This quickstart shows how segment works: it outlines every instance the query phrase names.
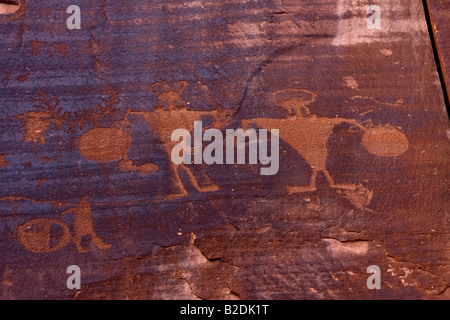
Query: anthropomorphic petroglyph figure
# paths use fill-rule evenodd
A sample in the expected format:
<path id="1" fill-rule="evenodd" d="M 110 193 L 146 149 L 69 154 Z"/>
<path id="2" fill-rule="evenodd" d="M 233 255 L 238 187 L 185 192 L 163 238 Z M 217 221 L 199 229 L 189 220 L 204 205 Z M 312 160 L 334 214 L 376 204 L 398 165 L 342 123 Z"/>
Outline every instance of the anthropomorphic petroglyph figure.
<path id="1" fill-rule="evenodd" d="M 274 92 L 273 96 L 276 103 L 289 112 L 287 119 L 275 119 L 265 118 L 243 119 L 242 124 L 245 129 L 252 123 L 262 128 L 279 128 L 280 138 L 286 142 L 296 150 L 306 161 L 312 170 L 309 186 L 287 186 L 288 194 L 312 191 L 317 190 L 316 183 L 316 179 L 319 172 L 323 173 L 332 188 L 354 191 L 359 187 L 353 184 L 336 184 L 327 169 L 326 164 L 328 156 L 327 143 L 333 132 L 334 127 L 342 123 L 348 123 L 358 128 L 363 132 L 373 133 L 372 138 L 362 140 L 385 145 L 391 143 L 386 137 L 386 133 L 395 138 L 399 143 L 394 147 L 398 148 L 385 156 L 394 156 L 399 155 L 406 151 L 407 147 L 407 141 L 403 134 L 394 129 L 388 128 L 376 128 L 370 129 L 362 125 L 353 119 L 319 117 L 311 113 L 307 106 L 316 99 L 317 95 L 307 90 L 291 89 Z M 372 150 L 378 149 L 363 143 L 369 152 L 376 154 Z M 385 150 L 389 149 L 389 145 L 383 149 Z"/>
<path id="2" fill-rule="evenodd" d="M 196 177 L 188 166 L 184 164 L 176 165 L 170 160 L 173 147 L 178 143 L 171 140 L 172 133 L 176 130 L 182 128 L 186 129 L 190 131 L 194 130 L 194 122 L 199 121 L 204 117 L 212 118 L 215 122 L 208 127 L 222 128 L 229 120 L 228 113 L 224 110 L 220 109 L 209 111 L 199 111 L 189 110 L 184 106 L 176 105 L 180 100 L 180 96 L 187 85 L 187 81 L 181 81 L 173 85 L 175 88 L 173 91 L 169 85 L 160 83 L 149 88 L 157 95 L 159 101 L 158 105 L 152 111 L 134 111 L 128 110 L 127 114 L 141 115 L 154 133 L 159 136 L 162 142 L 169 159 L 170 166 L 170 170 L 180 191 L 180 193 L 171 196 L 177 197 L 187 195 L 187 191 L 181 178 L 178 170 L 183 169 L 187 174 L 191 183 L 196 190 L 200 192 L 208 192 L 220 190 L 218 186 L 212 182 L 211 178 L 202 170 L 202 174 L 206 179 L 210 181 L 209 185 L 202 187 L 199 184 Z M 194 152 L 201 152 L 201 150 L 194 150 Z"/>
<path id="3" fill-rule="evenodd" d="M 60 217 L 68 213 L 72 212 L 74 219 L 74 233 L 73 240 L 79 252 L 89 252 L 89 249 L 84 248 L 82 245 L 82 241 L 84 236 L 92 236 L 92 242 L 100 249 L 105 250 L 110 248 L 112 246 L 110 244 L 106 243 L 98 237 L 94 229 L 91 206 L 88 201 L 88 197 L 83 197 L 79 204 L 67 210 L 63 211 L 60 215 Z"/>

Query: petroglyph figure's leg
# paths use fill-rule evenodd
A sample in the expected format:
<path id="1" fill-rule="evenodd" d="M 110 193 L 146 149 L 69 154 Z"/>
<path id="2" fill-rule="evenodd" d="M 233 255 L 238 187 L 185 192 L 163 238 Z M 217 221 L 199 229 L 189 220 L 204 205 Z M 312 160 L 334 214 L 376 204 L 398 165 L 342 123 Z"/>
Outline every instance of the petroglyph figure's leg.
<path id="1" fill-rule="evenodd" d="M 337 189 L 343 189 L 352 191 L 356 190 L 357 186 L 353 184 L 335 184 L 331 176 L 327 170 L 328 169 L 322 169 L 322 171 L 324 174 L 331 187 Z"/>
<path id="2" fill-rule="evenodd" d="M 220 189 L 217 185 L 213 183 L 209 185 L 204 187 L 200 187 L 195 176 L 192 172 L 187 166 L 183 165 L 181 165 L 188 175 L 191 182 L 195 189 L 200 192 L 209 192 L 221 190 Z"/>
<path id="3" fill-rule="evenodd" d="M 174 194 L 168 196 L 167 198 L 170 199 L 182 197 L 188 195 L 188 192 L 185 187 L 179 174 L 178 169 L 184 169 L 188 176 L 190 181 L 196 190 L 200 192 L 211 192 L 221 190 L 218 186 L 213 183 L 205 187 L 200 187 L 195 176 L 189 168 L 183 164 L 176 166 L 171 163 L 170 168 L 172 174 L 175 179 L 176 185 L 182 192 Z"/>
<path id="4" fill-rule="evenodd" d="M 89 202 L 87 201 L 87 197 L 84 197 L 80 204 L 71 209 L 67 210 L 65 213 L 69 212 L 73 212 L 74 220 L 74 234 L 73 240 L 79 252 L 84 253 L 90 251 L 82 246 L 82 240 L 84 236 L 92 236 L 92 241 L 99 249 L 104 250 L 109 249 L 112 245 L 105 242 L 97 236 L 95 232 L 93 222 L 92 215 L 92 211 Z"/>
<path id="5" fill-rule="evenodd" d="M 309 186 L 287 186 L 287 191 L 289 195 L 296 193 L 309 192 L 316 191 L 317 189 L 316 184 L 316 180 L 318 172 L 321 171 L 323 172 L 330 186 L 331 187 L 337 189 L 343 189 L 352 191 L 356 190 L 357 186 L 353 184 L 335 184 L 333 179 L 327 169 L 323 169 L 319 170 L 313 167 L 313 171 L 310 179 L 310 183 Z"/>
<path id="6" fill-rule="evenodd" d="M 316 184 L 316 180 L 317 176 L 319 170 L 314 168 L 310 179 L 310 183 L 309 186 L 287 186 L 287 191 L 289 195 L 296 193 L 308 192 L 312 192 L 317 190 Z"/>
<path id="7" fill-rule="evenodd" d="M 333 179 L 330 174 L 327 170 L 328 169 L 322 169 L 321 171 L 323 172 L 326 178 L 330 185 L 330 186 L 334 186 L 335 185 Z"/>
<path id="8" fill-rule="evenodd" d="M 171 162 L 169 167 L 172 174 L 175 179 L 176 185 L 181 191 L 181 192 L 167 196 L 168 199 L 171 199 L 181 197 L 188 195 L 188 193 L 184 186 L 182 181 L 179 175 L 177 166 L 176 166 L 173 164 Z"/>

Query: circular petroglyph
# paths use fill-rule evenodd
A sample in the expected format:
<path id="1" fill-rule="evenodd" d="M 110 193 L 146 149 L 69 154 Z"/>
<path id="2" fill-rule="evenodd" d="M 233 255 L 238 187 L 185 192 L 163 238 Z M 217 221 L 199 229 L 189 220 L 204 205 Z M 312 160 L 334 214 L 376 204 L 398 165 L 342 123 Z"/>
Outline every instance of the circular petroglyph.
<path id="1" fill-rule="evenodd" d="M 63 222 L 54 219 L 46 218 L 40 218 L 36 219 L 32 219 L 17 227 L 16 234 L 18 240 L 23 245 L 25 249 L 34 252 L 53 252 L 67 245 L 72 240 L 72 236 L 68 226 Z"/>
<path id="2" fill-rule="evenodd" d="M 121 160 L 127 153 L 132 141 L 132 137 L 125 131 L 115 128 L 94 128 L 84 133 L 80 140 L 79 149 L 83 157 L 91 161 L 103 163 L 111 162 Z"/>
<path id="3" fill-rule="evenodd" d="M 408 140 L 404 134 L 398 130 L 391 127 L 387 126 L 385 127 L 375 127 L 367 129 L 364 134 L 362 138 L 362 143 L 367 150 L 371 153 L 378 156 L 382 156 L 389 157 L 398 156 L 404 153 L 408 149 L 409 145 Z"/>

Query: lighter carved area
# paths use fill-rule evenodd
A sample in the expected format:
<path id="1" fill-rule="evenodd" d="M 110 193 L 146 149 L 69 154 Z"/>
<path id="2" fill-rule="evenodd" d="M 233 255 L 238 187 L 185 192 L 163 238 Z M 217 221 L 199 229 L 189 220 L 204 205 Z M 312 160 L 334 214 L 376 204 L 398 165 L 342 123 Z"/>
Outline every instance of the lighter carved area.
<path id="1" fill-rule="evenodd" d="M 0 15 L 14 14 L 15 13 L 20 9 L 20 4 L 18 5 L 10 4 L 0 3 Z"/>

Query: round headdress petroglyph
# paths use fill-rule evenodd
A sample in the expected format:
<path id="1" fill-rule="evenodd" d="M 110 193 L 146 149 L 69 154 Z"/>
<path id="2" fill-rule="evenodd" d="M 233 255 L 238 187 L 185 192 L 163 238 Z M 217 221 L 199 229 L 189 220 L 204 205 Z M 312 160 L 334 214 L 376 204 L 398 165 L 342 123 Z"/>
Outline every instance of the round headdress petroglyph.
<path id="1" fill-rule="evenodd" d="M 307 106 L 315 101 L 318 95 L 308 90 L 302 89 L 286 89 L 284 90 L 280 90 L 273 93 L 272 96 L 276 104 L 282 107 L 290 112 L 293 110 L 296 115 L 302 116 L 301 110 L 304 109 L 306 113 L 306 115 L 310 115 L 310 112 Z"/>

